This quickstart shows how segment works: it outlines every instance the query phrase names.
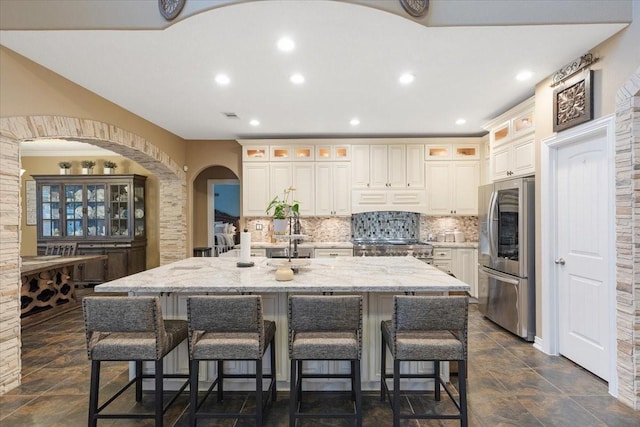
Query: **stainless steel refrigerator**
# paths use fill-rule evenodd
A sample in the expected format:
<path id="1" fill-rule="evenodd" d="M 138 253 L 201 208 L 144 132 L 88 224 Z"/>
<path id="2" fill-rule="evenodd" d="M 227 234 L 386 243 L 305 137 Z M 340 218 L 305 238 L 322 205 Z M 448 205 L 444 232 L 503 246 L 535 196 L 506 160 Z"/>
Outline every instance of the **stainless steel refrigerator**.
<path id="1" fill-rule="evenodd" d="M 533 176 L 502 181 L 479 187 L 479 259 L 479 277 L 478 287 L 479 311 L 486 317 L 511 332 L 529 341 L 533 341 L 535 336 L 535 220 L 534 197 L 535 180 Z"/>

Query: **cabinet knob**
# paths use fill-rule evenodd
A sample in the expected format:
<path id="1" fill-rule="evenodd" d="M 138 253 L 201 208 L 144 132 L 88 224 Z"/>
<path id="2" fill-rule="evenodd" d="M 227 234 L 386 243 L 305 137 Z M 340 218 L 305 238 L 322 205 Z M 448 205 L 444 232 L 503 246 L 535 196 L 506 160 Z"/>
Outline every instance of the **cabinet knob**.
<path id="1" fill-rule="evenodd" d="M 407 183 L 407 187 L 410 187 L 410 183 Z"/>

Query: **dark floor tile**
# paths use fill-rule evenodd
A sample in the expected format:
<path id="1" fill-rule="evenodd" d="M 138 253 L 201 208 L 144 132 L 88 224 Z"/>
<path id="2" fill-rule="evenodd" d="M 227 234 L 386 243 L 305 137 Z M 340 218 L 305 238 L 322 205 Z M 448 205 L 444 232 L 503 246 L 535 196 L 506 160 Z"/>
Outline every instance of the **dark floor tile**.
<path id="1" fill-rule="evenodd" d="M 0 396 L 0 421 L 8 416 L 12 413 L 17 410 L 22 406 L 38 397 L 35 395 L 9 395 L 5 394 Z"/>
<path id="2" fill-rule="evenodd" d="M 549 365 L 548 367 L 539 367 L 534 370 L 565 393 L 573 395 L 593 395 L 608 396 L 608 384 L 582 368 L 570 366 Z"/>
<path id="3" fill-rule="evenodd" d="M 494 378 L 499 382 L 513 395 L 517 396 L 526 395 L 542 395 L 546 394 L 557 395 L 561 394 L 560 390 L 543 377 L 533 370 L 528 368 L 512 370 L 500 370 L 498 365 L 489 369 Z"/>
<path id="4" fill-rule="evenodd" d="M 482 424 L 488 427 L 508 426 L 527 427 L 540 427 L 544 425 L 537 419 L 513 396 L 502 397 L 490 400 L 480 399 L 476 399 L 475 396 L 470 396 L 469 403 L 470 410 L 476 415 Z"/>
<path id="5" fill-rule="evenodd" d="M 592 414 L 585 410 L 572 399 L 567 396 L 538 396 L 518 396 L 518 399 L 523 406 L 545 426 L 554 427 L 574 426 L 587 427 L 605 427 L 606 425 Z"/>
<path id="6" fill-rule="evenodd" d="M 620 402 L 611 396 L 572 396 L 572 399 L 585 408 L 608 426 L 623 427 L 635 427 L 640 426 L 640 411 L 636 411 Z"/>

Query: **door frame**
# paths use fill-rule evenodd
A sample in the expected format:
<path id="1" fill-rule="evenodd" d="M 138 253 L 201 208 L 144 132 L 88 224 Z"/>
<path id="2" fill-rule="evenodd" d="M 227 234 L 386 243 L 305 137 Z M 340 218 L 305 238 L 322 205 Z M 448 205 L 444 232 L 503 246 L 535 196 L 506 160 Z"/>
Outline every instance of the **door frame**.
<path id="1" fill-rule="evenodd" d="M 215 185 L 219 184 L 236 185 L 240 186 L 240 179 L 207 179 L 207 238 L 208 244 L 215 252 L 215 227 L 213 226 L 214 222 L 215 204 L 215 199 L 214 195 L 215 191 Z M 240 192 L 239 206 L 241 210 L 241 194 Z"/>
<path id="2" fill-rule="evenodd" d="M 607 300 L 609 312 L 610 351 L 609 370 L 609 394 L 616 397 L 618 393 L 616 323 L 616 297 L 615 286 L 616 282 L 615 185 L 615 148 L 616 144 L 615 125 L 615 115 L 611 114 L 546 138 L 541 142 L 540 175 L 540 198 L 541 202 L 540 217 L 540 261 L 541 271 L 540 290 L 542 338 L 536 337 L 535 347 L 550 355 L 559 355 L 559 305 L 558 274 L 554 260 L 557 255 L 557 225 L 556 221 L 558 209 L 557 202 L 557 183 L 558 149 L 596 135 L 605 136 L 608 161 L 608 214 L 609 218 L 608 231 L 609 238 L 607 242 L 611 261 L 607 273 L 609 281 Z"/>

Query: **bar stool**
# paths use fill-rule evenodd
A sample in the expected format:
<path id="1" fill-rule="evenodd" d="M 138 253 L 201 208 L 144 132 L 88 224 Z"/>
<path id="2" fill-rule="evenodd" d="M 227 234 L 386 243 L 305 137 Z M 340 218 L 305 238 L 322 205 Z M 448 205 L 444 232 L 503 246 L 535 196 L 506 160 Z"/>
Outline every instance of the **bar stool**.
<path id="1" fill-rule="evenodd" d="M 468 310 L 468 296 L 394 296 L 393 320 L 381 321 L 382 340 L 381 369 L 381 401 L 389 397 L 394 417 L 393 426 L 398 427 L 401 419 L 459 419 L 462 426 L 467 426 L 468 421 L 467 412 L 466 377 Z M 440 384 L 458 409 L 458 414 L 444 414 L 424 413 L 401 414 L 400 405 L 400 378 L 434 378 L 434 396 L 436 401 L 440 401 Z M 459 398 L 457 402 L 450 390 L 440 376 L 440 361 L 457 361 L 459 366 L 458 376 Z M 400 364 L 405 361 L 434 361 L 434 370 L 433 374 L 400 374 Z M 393 374 L 389 375 L 386 371 L 386 347 L 388 347 L 394 359 Z M 386 382 L 386 378 L 393 378 L 393 400 Z"/>
<path id="2" fill-rule="evenodd" d="M 189 412 L 190 426 L 196 426 L 197 420 L 204 418 L 255 418 L 256 426 L 263 426 L 263 413 L 270 401 L 276 402 L 276 375 L 275 322 L 263 319 L 262 300 L 259 295 L 243 295 L 239 296 L 194 296 L 187 299 L 189 329 L 189 350 L 191 383 Z M 217 384 L 217 401 L 223 401 L 224 378 L 255 378 L 255 390 L 256 408 L 255 413 L 229 412 L 217 413 L 199 410 Z M 217 377 L 208 389 L 202 400 L 198 402 L 198 386 L 199 364 L 200 360 L 217 360 Z M 240 360 L 254 361 L 255 365 L 255 375 L 247 374 L 225 374 L 224 369 L 224 361 L 237 361 Z M 270 374 L 263 374 L 262 360 L 268 345 L 270 349 Z M 263 397 L 263 378 L 270 379 L 266 397 Z"/>
<path id="3" fill-rule="evenodd" d="M 358 427 L 362 427 L 362 401 L 360 367 L 362 348 L 362 296 L 290 296 L 288 307 L 288 334 L 289 356 L 291 360 L 290 393 L 290 426 L 295 427 L 298 418 L 354 418 Z M 303 378 L 349 378 L 351 382 L 351 395 L 356 407 L 354 413 L 325 413 L 317 414 L 305 413 L 300 410 L 302 399 L 302 382 Z M 351 374 L 311 374 L 303 372 L 303 362 L 312 360 L 349 360 L 351 365 Z"/>
<path id="4" fill-rule="evenodd" d="M 132 418 L 136 419 L 153 418 L 157 427 L 163 426 L 163 414 L 189 384 L 188 375 L 163 375 L 163 357 L 187 338 L 187 322 L 182 320 L 163 320 L 159 298 L 155 297 L 85 297 L 82 304 L 86 331 L 87 351 L 91 364 L 90 395 L 88 425 L 96 427 L 98 418 Z M 135 361 L 135 377 L 98 408 L 98 398 L 101 361 Z M 146 378 L 155 378 L 154 413 L 115 413 L 103 414 L 103 410 L 135 382 L 135 398 L 138 403 L 142 400 L 142 381 Z M 171 400 L 163 407 L 163 378 L 186 378 L 185 382 Z M 143 361 L 154 361 L 155 371 L 153 375 L 143 373 Z"/>

